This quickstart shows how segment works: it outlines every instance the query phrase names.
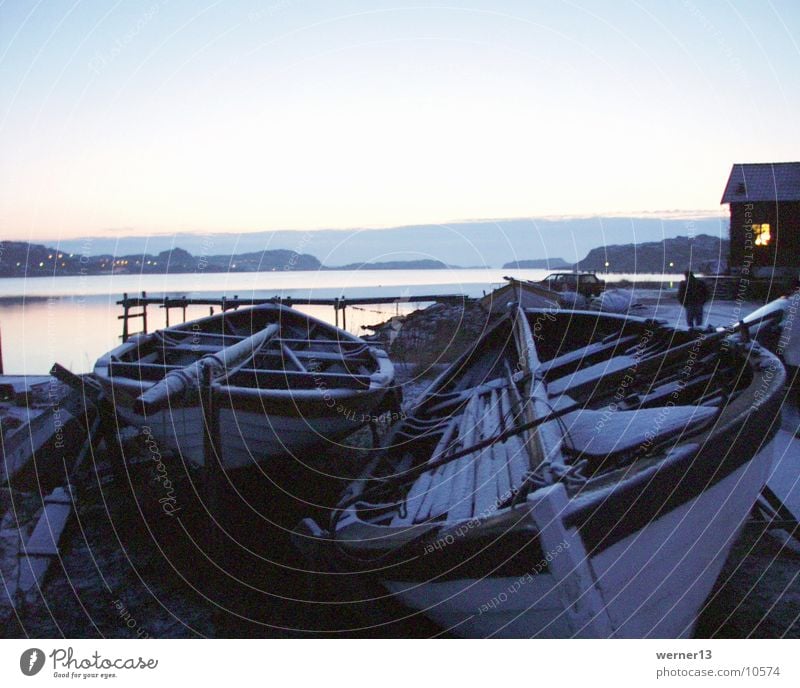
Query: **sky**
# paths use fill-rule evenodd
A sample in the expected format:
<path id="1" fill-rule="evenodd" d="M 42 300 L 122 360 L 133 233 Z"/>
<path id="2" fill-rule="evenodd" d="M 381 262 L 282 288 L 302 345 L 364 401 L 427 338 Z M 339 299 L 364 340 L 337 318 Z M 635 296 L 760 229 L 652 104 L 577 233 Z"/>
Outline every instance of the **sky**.
<path id="1" fill-rule="evenodd" d="M 800 107 L 800 4 L 796 0 L 635 2 L 477 0 L 428 2 L 248 0 L 39 1 L 5 0 L 0 11 L 0 238 L 47 241 L 80 237 L 391 226 L 476 219 L 668 213 L 720 215 L 719 202 L 732 162 L 800 160 L 797 120 Z"/>

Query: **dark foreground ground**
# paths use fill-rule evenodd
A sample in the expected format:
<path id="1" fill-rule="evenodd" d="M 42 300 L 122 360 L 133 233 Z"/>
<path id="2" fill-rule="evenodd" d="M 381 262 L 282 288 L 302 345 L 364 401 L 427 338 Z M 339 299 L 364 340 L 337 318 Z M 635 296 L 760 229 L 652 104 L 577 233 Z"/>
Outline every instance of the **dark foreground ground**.
<path id="1" fill-rule="evenodd" d="M 315 470 L 295 464 L 269 474 L 251 472 L 237 476 L 218 497 L 216 525 L 208 515 L 199 475 L 173 462 L 167 465 L 179 510 L 170 517 L 158 502 L 162 487 L 147 461 L 131 467 L 126 485 L 108 481 L 108 475 L 87 488 L 78 515 L 66 535 L 64 553 L 41 590 L 15 609 L 0 605 L 0 634 L 4 637 L 311 637 L 330 634 L 357 637 L 429 637 L 440 633 L 430 622 L 396 608 L 381 611 L 375 602 L 358 602 L 369 596 L 365 590 L 350 591 L 339 579 L 311 572 L 314 565 L 301 557 L 291 543 L 289 533 L 303 515 L 313 514 L 323 523 L 337 495 L 336 481 L 321 481 Z M 788 541 L 781 531 L 766 532 L 761 524 L 752 521 L 744 529 L 705 608 L 697 628 L 696 637 L 800 637 L 800 547 Z M 329 467 L 344 482 L 353 466 L 352 456 L 369 454 L 356 446 L 369 444 L 368 431 L 352 439 L 353 448 L 341 447 L 329 452 Z M 20 517 L 36 513 L 37 499 L 5 493 Z M 16 537 L 7 526 L 0 541 L 7 564 L 16 544 Z"/>

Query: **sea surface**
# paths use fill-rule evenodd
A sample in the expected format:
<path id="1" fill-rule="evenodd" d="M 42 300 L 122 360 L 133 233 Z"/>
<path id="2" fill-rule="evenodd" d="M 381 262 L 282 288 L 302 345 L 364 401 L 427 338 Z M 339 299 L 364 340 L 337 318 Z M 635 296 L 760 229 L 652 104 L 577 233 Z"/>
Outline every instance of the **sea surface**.
<path id="1" fill-rule="evenodd" d="M 542 280 L 551 270 L 511 270 L 499 269 L 306 271 L 241 273 L 194 273 L 163 275 L 127 274 L 0 279 L 0 331 L 5 374 L 44 374 L 56 361 L 76 372 L 89 372 L 97 358 L 120 343 L 122 325 L 119 319 L 123 309 L 116 303 L 124 293 L 133 296 L 145 291 L 150 298 L 163 296 L 266 298 L 274 296 L 290 297 L 298 302 L 310 298 L 386 296 L 387 304 L 364 307 L 350 306 L 347 310 L 347 330 L 358 335 L 365 334 L 364 326 L 379 323 L 394 315 L 404 314 L 422 306 L 401 300 L 410 296 L 456 294 L 479 297 L 505 283 L 503 276 L 510 274 L 519 279 Z M 330 323 L 334 322 L 334 309 L 326 306 L 298 306 L 301 310 Z M 152 330 L 165 326 L 165 310 L 151 305 L 148 309 L 148 328 Z M 677 275 L 646 275 L 639 278 L 668 284 L 681 278 Z M 208 307 L 188 308 L 188 320 L 208 315 Z M 604 276 L 608 281 L 635 280 L 635 275 L 613 274 Z M 131 321 L 132 332 L 139 328 L 139 321 Z M 180 312 L 172 310 L 172 325 Z"/>

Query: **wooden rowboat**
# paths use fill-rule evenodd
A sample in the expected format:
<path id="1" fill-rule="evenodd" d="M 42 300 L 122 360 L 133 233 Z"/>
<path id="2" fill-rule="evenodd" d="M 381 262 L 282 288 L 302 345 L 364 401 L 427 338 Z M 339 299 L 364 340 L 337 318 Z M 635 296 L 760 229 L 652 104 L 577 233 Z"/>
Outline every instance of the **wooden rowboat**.
<path id="1" fill-rule="evenodd" d="M 295 455 L 346 436 L 374 418 L 381 410 L 394 379 L 393 367 L 385 353 L 350 334 L 291 308 L 271 304 L 231 311 L 133 338 L 97 360 L 94 373 L 124 423 L 147 427 L 156 440 L 195 464 L 203 464 L 204 423 L 199 387 L 206 370 L 215 383 L 219 410 L 219 440 L 224 469 L 242 468 L 262 460 Z"/>
<path id="2" fill-rule="evenodd" d="M 728 332 L 693 333 L 669 328 L 660 322 L 610 314 L 520 310 L 502 320 L 433 384 L 359 480 L 349 486 L 326 529 L 305 520 L 295 533 L 296 543 L 342 583 L 358 580 L 357 600 L 372 599 L 397 602 L 428 617 L 450 633 L 468 637 L 682 637 L 691 635 L 698 614 L 719 573 L 737 533 L 757 499 L 771 466 L 771 439 L 777 431 L 784 371 L 778 360 L 758 344 Z"/>

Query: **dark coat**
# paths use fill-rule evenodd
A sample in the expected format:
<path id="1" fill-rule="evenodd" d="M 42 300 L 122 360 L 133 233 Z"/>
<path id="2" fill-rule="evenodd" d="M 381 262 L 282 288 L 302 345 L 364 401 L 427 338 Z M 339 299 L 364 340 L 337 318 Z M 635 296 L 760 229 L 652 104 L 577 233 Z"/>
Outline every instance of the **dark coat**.
<path id="1" fill-rule="evenodd" d="M 708 299 L 708 293 L 706 285 L 700 280 L 691 275 L 687 280 L 682 281 L 679 286 L 678 293 L 678 300 L 685 306 L 703 306 Z"/>

